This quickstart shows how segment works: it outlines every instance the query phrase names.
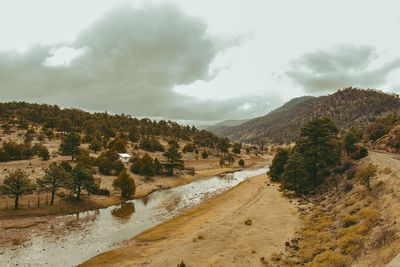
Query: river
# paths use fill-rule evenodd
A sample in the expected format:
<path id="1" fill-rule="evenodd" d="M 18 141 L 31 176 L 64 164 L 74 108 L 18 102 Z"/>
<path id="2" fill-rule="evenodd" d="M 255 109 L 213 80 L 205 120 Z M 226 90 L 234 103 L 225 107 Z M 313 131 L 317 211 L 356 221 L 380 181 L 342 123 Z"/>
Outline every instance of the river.
<path id="1" fill-rule="evenodd" d="M 95 256 L 107 251 L 123 246 L 123 241 L 131 238 L 150 228 L 167 221 L 185 211 L 228 190 L 247 178 L 267 172 L 268 167 L 255 169 L 248 169 L 192 182 L 192 183 L 169 189 L 155 192 L 144 198 L 131 200 L 121 204 L 102 209 L 94 210 L 66 216 L 73 216 L 74 220 L 43 231 L 32 234 L 24 244 L 11 245 L 1 248 L 0 266 L 75 266 Z"/>

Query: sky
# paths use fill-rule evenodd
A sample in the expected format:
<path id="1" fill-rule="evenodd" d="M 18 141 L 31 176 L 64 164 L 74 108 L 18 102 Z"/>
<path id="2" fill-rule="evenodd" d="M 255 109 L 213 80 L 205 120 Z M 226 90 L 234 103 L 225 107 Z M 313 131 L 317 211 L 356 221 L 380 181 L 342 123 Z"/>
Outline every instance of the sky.
<path id="1" fill-rule="evenodd" d="M 228 119 L 246 119 L 264 115 L 292 98 L 307 95 L 317 96 L 332 93 L 344 87 L 374 88 L 389 92 L 400 93 L 400 1 L 338 0 L 283 0 L 279 1 L 261 0 L 157 0 L 71 0 L 67 1 L 51 0 L 0 0 L 0 101 L 22 101 L 53 104 L 93 111 L 130 114 L 137 117 L 149 117 L 155 119 L 169 119 L 197 125 L 211 124 Z"/>

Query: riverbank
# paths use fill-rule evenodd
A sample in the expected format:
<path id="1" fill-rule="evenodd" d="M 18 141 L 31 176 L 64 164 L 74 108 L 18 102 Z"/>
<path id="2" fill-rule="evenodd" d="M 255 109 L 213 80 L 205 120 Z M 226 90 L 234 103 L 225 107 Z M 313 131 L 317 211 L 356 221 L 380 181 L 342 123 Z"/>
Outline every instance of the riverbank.
<path id="1" fill-rule="evenodd" d="M 74 220 L 73 216 L 58 218 L 59 215 L 63 215 L 72 214 L 84 211 L 102 208 L 122 203 L 127 200 L 116 196 L 96 196 L 92 195 L 79 202 L 70 201 L 66 202 L 62 201 L 57 203 L 58 199 L 56 199 L 56 205 L 52 206 L 44 206 L 44 202 L 40 208 L 34 207 L 27 209 L 23 209 L 16 211 L 11 209 L 7 210 L 0 210 L 0 245 L 9 242 L 17 244 L 22 242 L 29 237 L 30 232 L 38 231 L 49 228 L 60 223 L 67 223 Z M 197 166 L 198 170 L 194 176 L 187 175 L 168 177 L 159 177 L 152 181 L 137 180 L 137 191 L 133 198 L 141 198 L 152 192 L 167 188 L 175 187 L 192 182 L 196 180 L 203 179 L 228 172 L 231 172 L 243 169 L 234 167 L 228 168 L 215 168 L 211 162 L 204 162 L 201 166 Z M 260 158 L 254 158 L 246 167 L 254 167 L 268 164 L 268 159 Z"/>
<path id="2" fill-rule="evenodd" d="M 285 242 L 290 240 L 294 235 L 297 226 L 299 222 L 295 205 L 281 195 L 276 184 L 267 185 L 265 173 L 248 179 L 227 192 L 169 221 L 148 230 L 130 240 L 125 247 L 104 253 L 82 264 L 81 266 L 175 266 L 183 260 L 188 266 L 262 266 L 261 257 L 267 258 L 273 253 L 278 253 L 285 250 Z"/>

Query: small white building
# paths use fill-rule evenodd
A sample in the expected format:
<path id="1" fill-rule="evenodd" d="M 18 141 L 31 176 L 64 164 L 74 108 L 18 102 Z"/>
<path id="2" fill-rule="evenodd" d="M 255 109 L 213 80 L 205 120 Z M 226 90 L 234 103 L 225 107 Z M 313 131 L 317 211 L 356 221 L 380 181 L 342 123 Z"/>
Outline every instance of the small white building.
<path id="1" fill-rule="evenodd" d="M 125 153 L 118 153 L 119 156 L 121 161 L 125 163 L 128 163 L 131 157 L 129 154 Z"/>

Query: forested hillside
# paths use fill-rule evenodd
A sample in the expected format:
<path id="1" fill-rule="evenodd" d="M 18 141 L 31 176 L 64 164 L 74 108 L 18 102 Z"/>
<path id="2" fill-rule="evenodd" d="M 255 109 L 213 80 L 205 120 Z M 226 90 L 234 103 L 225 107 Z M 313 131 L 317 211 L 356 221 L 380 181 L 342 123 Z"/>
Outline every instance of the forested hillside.
<path id="1" fill-rule="evenodd" d="M 288 143 L 293 142 L 299 133 L 299 129 L 312 119 L 326 116 L 332 119 L 337 125 L 341 132 L 353 126 L 363 128 L 369 123 L 374 121 L 378 118 L 400 108 L 400 100 L 398 95 L 385 93 L 377 90 L 352 88 L 345 88 L 330 95 L 313 98 L 308 97 L 298 103 L 290 101 L 281 107 L 273 111 L 262 117 L 256 118 L 241 125 L 224 129 L 219 135 L 244 142 L 255 143 L 259 142 Z"/>
<path id="2" fill-rule="evenodd" d="M 136 142 L 143 140 L 152 136 L 160 136 L 180 140 L 192 141 L 200 146 L 214 147 L 222 139 L 205 130 L 199 130 L 194 127 L 182 126 L 175 122 L 162 120 L 157 122 L 146 118 L 140 120 L 129 115 L 111 115 L 106 112 L 102 113 L 91 113 L 76 109 L 62 109 L 57 106 L 42 104 L 31 104 L 23 102 L 13 102 L 9 103 L 0 103 L 0 119 L 3 127 L 6 131 L 14 126 L 20 129 L 27 129 L 31 126 L 42 126 L 44 136 L 47 130 L 52 130 L 59 131 L 64 133 L 73 132 L 84 134 L 83 142 L 89 142 L 96 139 L 107 145 L 110 139 L 118 135 L 127 141 Z"/>

